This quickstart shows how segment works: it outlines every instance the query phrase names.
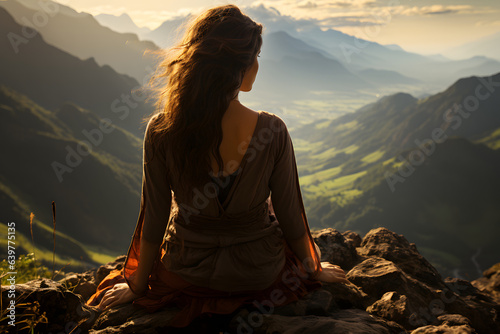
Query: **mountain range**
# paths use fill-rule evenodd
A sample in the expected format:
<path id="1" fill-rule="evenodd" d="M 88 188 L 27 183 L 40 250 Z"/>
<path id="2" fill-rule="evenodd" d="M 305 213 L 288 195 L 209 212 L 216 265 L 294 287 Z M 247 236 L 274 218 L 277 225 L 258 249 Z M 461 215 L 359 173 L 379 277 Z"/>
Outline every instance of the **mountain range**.
<path id="1" fill-rule="evenodd" d="M 496 204 L 500 199 L 497 171 L 500 167 L 499 148 L 500 119 L 499 115 L 500 95 L 500 73 L 489 77 L 472 77 L 460 79 L 443 92 L 421 99 L 402 93 L 387 96 L 354 112 L 330 121 L 318 121 L 293 131 L 296 141 L 301 184 L 311 226 L 349 228 L 363 233 L 376 226 L 385 226 L 405 235 L 409 240 L 425 247 L 422 252 L 444 272 L 474 276 L 478 270 L 494 263 L 500 250 L 489 234 L 473 234 L 483 227 L 492 233 L 499 228 L 500 210 Z"/>
<path id="2" fill-rule="evenodd" d="M 402 91 L 418 96 L 437 93 L 445 86 L 463 77 L 474 75 L 488 75 L 500 71 L 500 60 L 479 53 L 463 59 L 453 60 L 441 55 L 426 56 L 406 51 L 399 46 L 385 45 L 355 37 L 333 29 L 322 30 L 313 20 L 298 20 L 282 14 L 272 7 L 259 5 L 244 8 L 245 13 L 264 25 L 261 68 L 253 91 L 244 98 L 247 103 L 255 105 L 265 104 L 268 109 L 285 111 L 289 114 L 287 120 L 293 124 L 306 123 L 311 118 L 302 116 L 306 113 L 315 118 L 325 114 L 332 118 L 349 111 L 353 111 L 378 97 Z M 157 29 L 139 34 L 142 39 L 151 40 L 161 47 L 169 47 L 179 38 L 182 31 L 182 25 L 189 17 L 181 16 L 164 21 Z M 106 20 L 99 19 L 101 23 L 121 32 L 124 26 L 130 26 L 130 18 L 124 15 L 111 19 L 108 15 Z M 136 32 L 140 28 L 136 26 L 129 29 Z M 288 96 L 295 96 L 292 101 Z"/>
<path id="3" fill-rule="evenodd" d="M 114 31 L 121 33 L 133 33 L 137 35 L 140 39 L 145 40 L 151 40 L 151 38 L 147 38 L 147 35 L 152 32 L 149 28 L 145 27 L 138 27 L 127 13 L 123 13 L 119 16 L 108 14 L 98 14 L 93 17 L 103 26 L 111 28 Z"/>

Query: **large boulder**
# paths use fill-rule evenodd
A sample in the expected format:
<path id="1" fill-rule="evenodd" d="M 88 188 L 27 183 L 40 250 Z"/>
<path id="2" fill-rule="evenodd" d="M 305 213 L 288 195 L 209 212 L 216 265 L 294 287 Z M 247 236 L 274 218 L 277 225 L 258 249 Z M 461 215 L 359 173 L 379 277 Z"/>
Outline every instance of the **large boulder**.
<path id="1" fill-rule="evenodd" d="M 321 260 L 329 262 L 340 266 L 345 270 L 351 269 L 358 260 L 358 256 L 356 249 L 361 241 L 361 239 L 357 233 L 349 231 L 342 233 L 332 228 L 328 228 L 317 231 L 311 233 L 316 243 L 319 247 L 321 252 Z"/>
<path id="2" fill-rule="evenodd" d="M 382 227 L 370 230 L 361 241 L 361 248 L 358 248 L 358 254 L 365 256 L 376 256 L 392 262 L 395 264 L 407 275 L 425 283 L 430 286 L 438 288 L 442 288 L 443 286 L 441 277 L 437 270 L 419 253 L 414 243 L 409 243 L 405 237 L 397 234 L 385 228 Z"/>
<path id="3" fill-rule="evenodd" d="M 376 228 L 366 234 L 357 250 L 359 256 L 365 259 L 350 270 L 347 275 L 348 279 L 362 290 L 368 297 L 371 303 L 366 309 L 369 313 L 398 323 L 409 331 L 428 326 L 439 326 L 439 316 L 452 314 L 461 315 L 469 320 L 471 328 L 481 333 L 500 333 L 499 305 L 488 295 L 475 288 L 470 282 L 454 278 L 443 280 L 438 273 L 427 260 L 420 255 L 415 245 L 408 242 L 404 237 L 384 228 Z"/>

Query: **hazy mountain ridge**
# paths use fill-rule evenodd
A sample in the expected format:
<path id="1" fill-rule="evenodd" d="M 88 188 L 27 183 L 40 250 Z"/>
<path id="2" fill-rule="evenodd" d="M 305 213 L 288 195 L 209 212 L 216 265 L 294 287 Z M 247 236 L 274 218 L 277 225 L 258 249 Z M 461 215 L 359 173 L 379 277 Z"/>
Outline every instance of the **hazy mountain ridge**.
<path id="1" fill-rule="evenodd" d="M 110 119 L 114 123 L 140 137 L 143 131 L 141 123 L 142 118 L 152 112 L 152 107 L 144 102 L 145 97 L 138 92 L 131 92 L 140 87 L 138 82 L 129 76 L 118 74 L 110 66 L 100 66 L 92 59 L 82 60 L 46 43 L 42 37 L 38 34 L 22 43 L 16 44 L 17 36 L 23 36 L 23 27 L 16 23 L 6 10 L 0 7 L 0 35 L 8 37 L 0 39 L 0 47 L 3 51 L 0 55 L 0 83 L 12 88 L 27 95 L 37 103 L 46 108 L 54 110 L 67 101 L 73 102 L 80 106 L 91 110 L 101 117 Z"/>
<path id="2" fill-rule="evenodd" d="M 500 60 L 500 32 L 492 34 L 475 41 L 466 43 L 450 49 L 445 52 L 448 54 L 451 56 L 471 57 L 479 55 L 484 55 L 497 60 Z"/>
<path id="3" fill-rule="evenodd" d="M 282 31 L 268 34 L 265 41 L 266 45 L 261 53 L 260 69 L 258 75 L 259 84 L 255 86 L 252 93 L 256 95 L 261 99 L 273 100 L 279 97 L 285 99 L 291 96 L 301 96 L 306 97 L 311 91 L 320 90 L 350 91 L 365 88 L 374 88 L 370 84 L 347 69 L 338 60 L 322 51 L 312 47 Z M 282 83 L 290 83 L 285 85 Z"/>
<path id="4" fill-rule="evenodd" d="M 390 84 L 401 84 L 399 83 L 408 84 L 415 84 L 419 82 L 419 80 L 405 76 L 395 71 L 387 70 L 364 69 L 359 71 L 358 74 L 359 75 L 373 84 L 383 84 L 381 85 Z"/>
<path id="5" fill-rule="evenodd" d="M 297 37 L 311 44 L 328 52 L 344 63 L 349 69 L 359 71 L 365 69 L 387 70 L 396 71 L 405 76 L 427 82 L 433 90 L 461 77 L 473 75 L 487 75 L 500 71 L 500 61 L 483 56 L 479 58 L 477 54 L 469 58 L 460 60 L 424 56 L 413 52 L 409 52 L 393 46 L 389 47 L 375 42 L 359 38 L 331 29 L 324 31 L 317 27 L 313 26 L 296 32 Z M 475 72 L 479 68 L 482 72 Z"/>
<path id="6" fill-rule="evenodd" d="M 119 33 L 101 25 L 93 16 L 87 13 L 79 13 L 64 5 L 51 1 L 46 1 L 42 4 L 35 0 L 7 0 L 0 2 L 0 6 L 6 9 L 19 24 L 26 25 L 37 30 L 48 44 L 52 45 L 82 59 L 93 58 L 100 65 L 109 65 L 118 72 L 132 76 L 140 83 L 151 74 L 155 64 L 154 58 L 143 55 L 146 50 L 157 50 L 158 48 L 152 41 L 141 41 L 135 33 Z M 45 15 L 46 20 L 41 24 L 31 18 Z"/>
<path id="7" fill-rule="evenodd" d="M 268 47 L 273 47 L 273 43 L 266 43 L 267 36 L 272 34 L 285 32 L 302 44 L 307 44 L 310 52 L 316 52 L 333 57 L 339 61 L 352 72 L 360 72 L 364 70 L 395 71 L 404 76 L 418 80 L 428 82 L 430 89 L 435 91 L 439 87 L 464 76 L 475 75 L 487 75 L 491 73 L 500 71 L 500 62 L 496 59 L 475 54 L 471 55 L 469 59 L 451 60 L 441 55 L 431 56 L 426 56 L 407 51 L 396 45 L 382 45 L 378 43 L 349 35 L 333 29 L 322 30 L 314 20 L 297 19 L 282 14 L 273 7 L 268 7 L 262 5 L 245 7 L 243 11 L 265 26 L 263 51 Z M 168 19 L 161 25 L 149 33 L 142 34 L 140 38 L 153 40 L 162 47 L 169 47 L 179 36 L 181 25 L 189 16 Z M 130 26 L 130 19 L 123 15 L 114 19 L 116 23 L 109 25 L 120 31 L 127 21 Z M 386 85 L 393 82 L 384 80 L 383 71 L 375 81 L 372 72 L 370 81 Z M 417 84 L 410 80 L 408 84 Z"/>
<path id="8" fill-rule="evenodd" d="M 102 14 L 96 15 L 95 18 L 100 24 L 120 33 L 127 33 L 131 32 L 134 33 L 144 40 L 143 36 L 144 36 L 151 32 L 149 28 L 137 26 L 131 18 L 127 13 L 124 13 L 120 15 Z"/>
<path id="9" fill-rule="evenodd" d="M 332 29 L 325 31 L 321 30 L 315 22 L 310 20 L 298 20 L 281 14 L 273 8 L 261 5 L 244 8 L 245 12 L 265 26 L 263 51 L 258 79 L 253 91 L 242 98 L 249 104 L 255 106 L 263 105 L 262 109 L 286 111 L 285 119 L 293 128 L 311 118 L 319 118 L 326 114 L 331 119 L 338 115 L 355 110 L 379 96 L 405 91 L 418 95 L 437 91 L 444 85 L 461 77 L 471 75 L 485 75 L 500 70 L 500 62 L 483 57 L 476 57 L 460 61 L 424 56 L 406 51 L 393 45 L 387 46 L 354 37 Z M 75 11 L 68 7 L 60 5 L 60 13 L 50 19 L 47 25 L 40 28 L 42 35 L 49 38 L 49 42 L 67 51 L 83 57 L 93 56 L 99 64 L 109 64 L 118 71 L 132 75 L 140 82 L 145 78 L 145 70 L 149 65 L 148 75 L 152 72 L 153 58 L 137 60 L 138 54 L 142 54 L 146 49 L 157 49 L 156 45 L 139 40 L 133 33 L 117 33 L 98 24 L 99 19 Z M 171 46 L 180 36 L 182 25 L 187 17 L 177 17 L 166 21 L 153 31 L 140 33 L 140 39 L 153 41 L 162 47 Z M 25 14 L 29 17 L 38 5 L 32 0 L 10 0 L 2 3 L 19 17 Z M 137 32 L 137 27 L 126 13 L 119 17 L 110 15 L 100 17 L 109 19 L 107 25 L 118 31 L 124 31 L 126 25 L 131 32 Z M 74 43 L 74 39 L 85 42 Z M 20 3 L 32 8 L 22 7 Z M 302 115 L 309 114 L 307 118 Z"/>
<path id="10" fill-rule="evenodd" d="M 490 61 L 487 57 L 478 64 L 476 57 L 456 61 L 442 58 L 439 62 L 436 57 L 429 57 L 406 51 L 399 47 L 382 45 L 378 43 L 349 35 L 333 29 L 322 30 L 314 20 L 297 19 L 282 14 L 273 7 L 268 7 L 261 5 L 244 8 L 251 17 L 264 24 L 266 28 L 266 34 L 278 31 L 285 31 L 294 37 L 319 49 L 326 51 L 341 62 L 351 71 L 357 71 L 369 68 L 380 70 L 392 70 L 409 77 L 428 82 L 433 91 L 463 76 L 476 75 L 487 75 L 500 71 L 500 61 L 491 62 L 489 67 L 483 69 L 487 72 L 477 73 L 473 72 L 457 74 L 461 69 L 468 68 Z"/>
<path id="11" fill-rule="evenodd" d="M 385 46 L 378 43 L 362 39 L 331 29 L 323 31 L 314 20 L 302 20 L 281 14 L 275 8 L 258 5 L 244 8 L 245 13 L 265 26 L 260 70 L 252 92 L 242 97 L 248 104 L 271 110 L 278 110 L 293 128 L 308 121 L 325 117 L 331 119 L 340 114 L 353 111 L 372 101 L 377 97 L 404 91 L 418 96 L 430 93 L 434 94 L 457 79 L 472 75 L 487 75 L 500 71 L 500 62 L 486 57 L 476 57 L 460 60 L 451 60 L 441 56 L 425 56 L 407 51 L 393 45 Z M 177 38 L 181 37 L 179 27 L 186 17 L 178 17 L 167 21 L 150 33 L 149 38 L 162 47 L 169 47 Z"/>

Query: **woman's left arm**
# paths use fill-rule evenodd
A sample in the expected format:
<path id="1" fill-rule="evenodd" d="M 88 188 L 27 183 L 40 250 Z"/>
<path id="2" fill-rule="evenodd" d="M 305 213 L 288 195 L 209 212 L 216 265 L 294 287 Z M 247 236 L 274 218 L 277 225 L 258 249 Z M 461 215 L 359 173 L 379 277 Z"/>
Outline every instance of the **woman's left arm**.
<path id="1" fill-rule="evenodd" d="M 158 256 L 170 215 L 172 197 L 166 161 L 166 156 L 163 145 L 157 142 L 153 143 L 151 139 L 151 124 L 157 118 L 153 117 L 148 124 L 145 134 L 143 145 L 143 167 L 142 190 L 139 219 L 124 266 L 125 283 L 119 283 L 105 293 L 98 307 L 101 311 L 131 301 L 145 294 L 148 289 L 148 281 L 155 261 Z M 141 224 L 141 231 L 137 230 Z"/>
<path id="2" fill-rule="evenodd" d="M 143 167 L 142 202 L 144 213 L 144 219 L 140 241 L 140 252 L 137 270 L 134 278 L 132 291 L 136 294 L 140 295 L 145 293 L 148 288 L 148 279 L 153 267 L 154 262 L 159 253 L 159 247 L 161 246 L 170 214 L 172 196 L 167 167 L 164 145 L 156 139 L 156 142 L 152 141 L 152 133 L 151 125 L 157 118 L 153 118 L 148 124 L 145 134 L 143 154 Z"/>

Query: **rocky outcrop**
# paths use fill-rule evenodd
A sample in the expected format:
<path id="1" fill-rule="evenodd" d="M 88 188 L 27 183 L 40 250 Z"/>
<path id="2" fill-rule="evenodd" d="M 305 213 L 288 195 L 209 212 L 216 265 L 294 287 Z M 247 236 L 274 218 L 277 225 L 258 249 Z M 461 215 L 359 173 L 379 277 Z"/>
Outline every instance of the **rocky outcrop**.
<path id="1" fill-rule="evenodd" d="M 341 233 L 333 229 L 325 229 L 312 233 L 322 253 L 322 261 L 327 261 L 340 265 L 347 273 L 350 284 L 334 284 L 324 283 L 322 288 L 311 293 L 303 299 L 291 304 L 265 311 L 254 308 L 244 307 L 230 315 L 218 315 L 211 317 L 201 317 L 187 329 L 182 330 L 169 328 L 169 320 L 179 311 L 175 306 L 167 307 L 151 314 L 130 304 L 125 304 L 103 312 L 98 312 L 95 308 L 86 306 L 85 301 L 91 296 L 102 279 L 113 269 L 121 269 L 126 256 L 119 256 L 116 260 L 98 268 L 82 273 L 70 273 L 63 279 L 57 282 L 46 279 L 40 279 L 17 285 L 18 304 L 33 305 L 37 304 L 38 319 L 44 313 L 45 320 L 38 323 L 35 331 L 43 333 L 71 332 L 100 334 L 105 333 L 294 333 L 462 333 L 500 333 L 499 276 L 500 264 L 486 271 L 483 278 L 470 282 L 454 278 L 443 279 L 427 260 L 420 255 L 415 245 L 410 243 L 402 236 L 383 228 L 378 228 L 370 231 L 362 240 L 354 231 Z M 2 303 L 7 303 L 7 287 L 2 286 Z M 0 330 L 10 329 L 3 321 Z M 23 310 L 18 307 L 17 320 Z"/>
<path id="2" fill-rule="evenodd" d="M 477 288 L 483 292 L 490 295 L 497 303 L 500 303 L 500 263 L 497 264 L 483 272 L 483 277 L 478 279 L 471 282 L 473 286 Z"/>

